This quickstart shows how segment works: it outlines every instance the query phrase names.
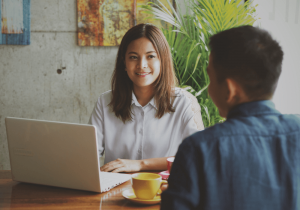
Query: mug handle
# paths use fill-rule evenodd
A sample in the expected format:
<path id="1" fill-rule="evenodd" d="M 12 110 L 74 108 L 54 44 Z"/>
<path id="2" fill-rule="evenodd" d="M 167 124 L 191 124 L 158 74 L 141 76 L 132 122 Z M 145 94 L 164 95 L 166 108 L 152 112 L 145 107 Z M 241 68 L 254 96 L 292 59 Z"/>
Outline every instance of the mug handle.
<path id="1" fill-rule="evenodd" d="M 163 192 L 162 191 L 160 188 L 161 188 L 163 184 L 168 184 L 168 181 L 164 180 L 162 180 L 161 183 L 160 187 L 158 190 L 157 195 L 159 195 Z"/>

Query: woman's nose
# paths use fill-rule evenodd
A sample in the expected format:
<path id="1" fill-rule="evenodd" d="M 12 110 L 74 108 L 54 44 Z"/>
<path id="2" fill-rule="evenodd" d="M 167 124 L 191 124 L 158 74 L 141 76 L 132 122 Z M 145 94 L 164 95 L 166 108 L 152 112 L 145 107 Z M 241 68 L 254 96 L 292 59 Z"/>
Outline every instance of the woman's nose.
<path id="1" fill-rule="evenodd" d="M 146 59 L 144 58 L 142 58 L 139 63 L 139 67 L 143 69 L 148 67 L 148 63 Z"/>

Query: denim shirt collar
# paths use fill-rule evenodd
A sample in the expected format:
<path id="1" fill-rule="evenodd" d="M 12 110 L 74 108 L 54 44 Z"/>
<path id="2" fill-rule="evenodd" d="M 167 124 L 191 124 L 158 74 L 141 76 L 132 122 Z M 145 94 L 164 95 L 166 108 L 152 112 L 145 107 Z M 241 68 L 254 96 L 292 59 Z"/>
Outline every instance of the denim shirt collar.
<path id="1" fill-rule="evenodd" d="M 245 103 L 238 105 L 228 112 L 227 119 L 232 118 L 239 116 L 252 116 L 257 115 L 276 114 L 280 114 L 280 112 L 279 111 L 275 109 L 275 105 L 272 101 L 268 100 L 263 100 L 259 101 L 256 101 Z"/>

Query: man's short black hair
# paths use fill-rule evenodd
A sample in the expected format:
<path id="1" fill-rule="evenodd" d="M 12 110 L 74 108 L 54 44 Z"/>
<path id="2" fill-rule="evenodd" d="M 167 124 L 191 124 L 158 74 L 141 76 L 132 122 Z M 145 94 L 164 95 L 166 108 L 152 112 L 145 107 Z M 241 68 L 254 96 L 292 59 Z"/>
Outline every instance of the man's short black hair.
<path id="1" fill-rule="evenodd" d="M 275 41 L 267 31 L 251 26 L 240 26 L 242 27 L 233 28 L 219 33 L 211 37 L 209 45 L 211 49 L 213 64 L 217 77 L 218 81 L 221 82 L 228 78 L 233 78 L 240 84 L 249 98 L 253 99 L 272 96 L 276 88 L 279 77 L 281 73 L 281 69 L 283 57 L 283 52 L 277 41 Z"/>

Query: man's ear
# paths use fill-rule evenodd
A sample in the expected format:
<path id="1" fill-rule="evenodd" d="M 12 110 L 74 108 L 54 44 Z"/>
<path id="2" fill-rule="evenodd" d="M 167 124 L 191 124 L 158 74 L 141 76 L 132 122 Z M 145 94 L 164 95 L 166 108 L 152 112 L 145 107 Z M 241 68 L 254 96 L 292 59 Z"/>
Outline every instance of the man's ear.
<path id="1" fill-rule="evenodd" d="M 231 78 L 227 78 L 226 81 L 228 92 L 227 98 L 226 101 L 229 105 L 235 105 L 239 103 L 240 102 L 241 92 L 242 91 L 243 91 L 241 87 L 235 80 Z"/>

